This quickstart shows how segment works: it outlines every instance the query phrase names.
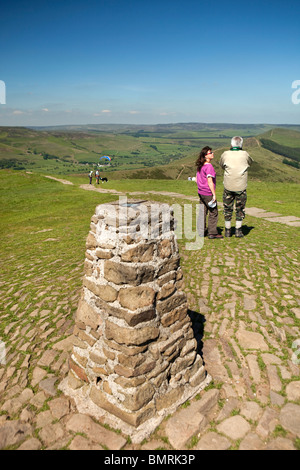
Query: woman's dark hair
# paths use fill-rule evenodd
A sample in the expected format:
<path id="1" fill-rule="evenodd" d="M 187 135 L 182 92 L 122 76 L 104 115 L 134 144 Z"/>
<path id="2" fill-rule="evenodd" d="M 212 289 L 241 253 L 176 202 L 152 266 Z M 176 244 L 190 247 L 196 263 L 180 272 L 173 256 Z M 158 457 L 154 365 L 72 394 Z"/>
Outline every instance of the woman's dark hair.
<path id="1" fill-rule="evenodd" d="M 212 150 L 209 146 L 204 146 L 206 147 L 203 147 L 199 154 L 198 158 L 196 162 L 197 171 L 200 171 L 206 160 L 205 158 L 207 153 Z"/>

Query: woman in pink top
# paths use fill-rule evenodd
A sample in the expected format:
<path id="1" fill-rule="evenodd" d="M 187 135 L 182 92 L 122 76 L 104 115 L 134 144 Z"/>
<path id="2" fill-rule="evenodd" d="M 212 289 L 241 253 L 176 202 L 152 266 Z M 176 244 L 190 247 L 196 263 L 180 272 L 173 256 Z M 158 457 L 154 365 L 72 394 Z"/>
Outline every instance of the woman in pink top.
<path id="1" fill-rule="evenodd" d="M 216 185 L 216 174 L 211 161 L 214 157 L 212 150 L 208 145 L 202 149 L 196 162 L 197 172 L 196 180 L 198 188 L 198 193 L 200 201 L 200 217 L 203 209 L 204 221 L 200 220 L 202 231 L 206 231 L 206 218 L 208 213 L 207 231 L 209 239 L 219 239 L 224 237 L 218 234 L 217 228 L 218 216 L 218 209 L 216 201 L 216 195 L 215 191 Z M 209 203 L 215 204 L 215 207 L 210 207 Z"/>

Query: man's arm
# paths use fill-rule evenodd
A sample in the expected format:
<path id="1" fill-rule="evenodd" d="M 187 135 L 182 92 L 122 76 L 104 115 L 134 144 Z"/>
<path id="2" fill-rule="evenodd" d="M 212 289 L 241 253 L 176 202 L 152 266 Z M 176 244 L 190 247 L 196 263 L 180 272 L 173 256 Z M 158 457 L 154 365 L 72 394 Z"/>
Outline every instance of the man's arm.
<path id="1" fill-rule="evenodd" d="M 222 154 L 220 159 L 219 164 L 222 169 L 224 169 L 224 165 L 223 154 Z"/>

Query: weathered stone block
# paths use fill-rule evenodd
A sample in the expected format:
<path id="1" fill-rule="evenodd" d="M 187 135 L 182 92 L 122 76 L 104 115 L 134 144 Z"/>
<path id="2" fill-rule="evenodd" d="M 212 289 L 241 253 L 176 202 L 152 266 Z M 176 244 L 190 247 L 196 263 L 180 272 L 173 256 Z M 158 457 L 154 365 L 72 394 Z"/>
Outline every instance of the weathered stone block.
<path id="1" fill-rule="evenodd" d="M 90 253 L 87 251 L 86 250 L 85 256 L 86 260 L 93 261 L 94 261 L 94 256 Z"/>
<path id="2" fill-rule="evenodd" d="M 131 284 L 135 286 L 143 283 L 153 281 L 154 277 L 154 267 L 148 265 L 146 266 L 133 266 L 128 264 L 120 263 L 109 260 L 105 261 L 104 268 L 104 276 L 107 281 L 110 281 L 118 285 L 125 284 Z"/>
<path id="3" fill-rule="evenodd" d="M 151 371 L 155 366 L 155 361 L 149 361 L 145 362 L 137 367 L 127 367 L 120 364 L 115 365 L 114 370 L 115 373 L 121 376 L 129 378 L 130 377 L 137 377 L 141 375 L 145 374 Z"/>
<path id="4" fill-rule="evenodd" d="M 183 393 L 184 389 L 185 388 L 181 385 L 176 388 L 172 389 L 166 393 L 160 396 L 155 399 L 156 407 L 157 410 L 159 411 L 165 408 L 169 408 L 172 404 L 176 403 L 180 398 Z"/>
<path id="5" fill-rule="evenodd" d="M 116 356 L 116 354 L 110 350 L 105 347 L 103 347 L 103 352 L 108 359 L 114 360 Z"/>
<path id="6" fill-rule="evenodd" d="M 119 344 L 114 341 L 109 340 L 105 337 L 102 342 L 112 349 L 116 351 L 122 352 L 125 355 L 130 357 L 136 355 L 145 351 L 149 348 L 147 344 L 139 346 L 127 346 L 123 344 Z"/>
<path id="7" fill-rule="evenodd" d="M 102 321 L 100 316 L 98 312 L 94 311 L 96 310 L 82 298 L 79 301 L 79 303 L 78 308 L 76 314 L 76 322 L 82 322 L 87 326 L 89 326 L 94 329 L 98 329 L 96 328 L 101 325 Z"/>
<path id="8" fill-rule="evenodd" d="M 136 287 L 131 287 L 120 289 L 118 299 L 122 307 L 127 308 L 131 310 L 135 310 L 149 306 L 153 306 L 155 297 L 155 292 L 152 288 L 143 286 L 138 286 Z"/>
<path id="9" fill-rule="evenodd" d="M 84 368 L 86 367 L 88 360 L 88 358 L 84 356 L 79 355 L 77 352 L 73 352 L 73 356 L 76 361 L 76 363 L 77 363 Z"/>
<path id="10" fill-rule="evenodd" d="M 127 409 L 131 411 L 135 411 L 139 410 L 150 402 L 155 392 L 153 385 L 146 383 L 147 384 L 141 386 L 137 388 L 134 394 L 125 394 L 125 398 L 122 403 Z"/>
<path id="11" fill-rule="evenodd" d="M 158 277 L 159 277 L 171 271 L 172 271 L 176 270 L 179 266 L 180 260 L 179 256 L 173 256 L 172 258 L 168 258 L 167 260 L 162 263 L 158 271 Z"/>
<path id="12" fill-rule="evenodd" d="M 185 336 L 187 340 L 193 337 L 192 323 L 188 315 L 186 313 L 184 317 L 182 320 L 177 321 L 173 324 L 171 324 L 169 329 L 170 335 L 172 335 L 179 330 L 184 330 L 186 336 Z M 179 311 L 180 309 L 185 310 L 181 308 L 183 307 L 179 307 Z"/>
<path id="13" fill-rule="evenodd" d="M 79 379 L 76 374 L 75 375 L 72 369 L 70 369 L 70 371 L 68 375 L 68 384 L 71 389 L 76 390 L 82 387 L 85 383 L 85 382 Z"/>
<path id="14" fill-rule="evenodd" d="M 100 377 L 104 375 L 104 376 L 108 376 L 109 374 L 109 372 L 106 367 L 102 367 L 96 366 L 92 368 L 92 370 L 95 376 L 96 376 Z"/>
<path id="15" fill-rule="evenodd" d="M 102 259 L 110 259 L 114 256 L 113 255 L 111 251 L 106 251 L 100 248 L 98 248 L 95 253 L 97 258 Z"/>
<path id="16" fill-rule="evenodd" d="M 163 286 L 157 295 L 157 300 L 162 300 L 168 297 L 174 293 L 176 288 L 175 285 L 175 283 L 171 281 L 171 282 L 168 283 L 164 285 Z"/>
<path id="17" fill-rule="evenodd" d="M 121 261 L 128 262 L 148 262 L 152 260 L 154 252 L 154 243 L 153 243 L 148 244 L 144 243 L 137 246 L 133 247 L 121 254 Z"/>
<path id="18" fill-rule="evenodd" d="M 93 267 L 92 263 L 87 260 L 85 260 L 84 265 L 84 272 L 86 276 L 92 276 L 93 272 Z"/>
<path id="19" fill-rule="evenodd" d="M 95 363 L 100 365 L 105 364 L 105 363 L 107 360 L 106 358 L 102 356 L 98 353 L 93 351 L 91 351 L 89 355 L 90 359 Z"/>
<path id="20" fill-rule="evenodd" d="M 171 373 L 172 375 L 176 375 L 178 372 L 182 371 L 192 364 L 194 362 L 196 355 L 196 351 L 191 351 L 187 356 L 183 357 L 178 357 L 176 360 L 172 365 L 171 369 Z"/>
<path id="21" fill-rule="evenodd" d="M 94 235 L 95 234 L 89 233 L 86 240 L 86 249 L 90 249 L 91 250 L 95 249 L 98 245 L 97 241 Z"/>
<path id="22" fill-rule="evenodd" d="M 136 326 L 141 323 L 149 321 L 155 318 L 156 314 L 155 309 L 146 307 L 145 310 L 133 312 L 126 310 L 128 309 L 118 308 L 110 305 L 102 301 L 101 299 L 97 298 L 95 301 L 96 306 L 103 311 L 113 317 L 115 317 L 126 321 L 128 325 L 132 327 Z"/>
<path id="23" fill-rule="evenodd" d="M 92 337 L 84 331 L 83 330 L 79 330 L 78 334 L 78 338 L 84 341 L 85 342 L 90 346 L 92 346 L 96 343 L 96 339 Z"/>
<path id="24" fill-rule="evenodd" d="M 85 277 L 84 277 L 83 281 L 83 285 L 89 289 L 90 291 L 103 300 L 108 302 L 112 302 L 116 299 L 118 295 L 118 291 L 109 285 L 107 284 L 98 284 L 89 279 Z"/>
<path id="25" fill-rule="evenodd" d="M 145 376 L 132 377 L 128 377 L 130 378 L 120 376 L 115 379 L 115 382 L 123 388 L 131 388 L 136 387 L 142 384 L 146 381 Z"/>
<path id="26" fill-rule="evenodd" d="M 159 278 L 157 280 L 157 284 L 160 288 L 161 287 L 168 283 L 168 282 L 176 280 L 176 271 L 172 271 L 167 273 L 166 273 Z"/>
<path id="27" fill-rule="evenodd" d="M 157 302 L 157 312 L 161 315 L 171 311 L 173 309 L 186 302 L 186 296 L 184 292 L 175 292 L 172 296 L 167 298 L 167 299 L 160 301 Z"/>
<path id="28" fill-rule="evenodd" d="M 118 360 L 120 364 L 127 367 L 134 368 L 140 366 L 146 359 L 146 355 L 144 354 L 140 354 L 133 356 L 128 356 L 124 354 L 119 354 L 118 356 Z"/>
<path id="29" fill-rule="evenodd" d="M 184 346 L 183 347 L 181 351 L 181 357 L 184 357 L 192 351 L 196 351 L 197 349 L 197 342 L 195 338 L 191 338 L 193 339 L 188 340 Z"/>
<path id="30" fill-rule="evenodd" d="M 172 310 L 161 318 L 161 323 L 164 327 L 168 327 L 172 325 L 176 322 L 181 322 L 187 315 L 187 306 L 184 304 L 175 309 Z"/>
<path id="31" fill-rule="evenodd" d="M 88 383 L 89 381 L 89 380 L 85 371 L 84 368 L 81 367 L 77 364 L 71 359 L 69 359 L 69 367 L 76 375 L 79 379 L 83 381 Z"/>
<path id="32" fill-rule="evenodd" d="M 158 252 L 158 256 L 162 258 L 169 258 L 172 254 L 172 245 L 171 240 L 167 239 L 165 239 L 163 240 L 157 244 Z"/>
<path id="33" fill-rule="evenodd" d="M 147 420 L 155 415 L 155 408 L 153 404 L 150 404 L 146 407 L 136 412 L 128 412 L 122 408 L 118 405 L 111 402 L 106 398 L 103 392 L 102 392 L 94 386 L 91 390 L 90 397 L 96 405 L 121 419 L 132 426 L 137 427 Z"/>
<path id="34" fill-rule="evenodd" d="M 116 324 L 106 320 L 105 333 L 107 338 L 115 341 L 120 344 L 131 345 L 142 345 L 142 344 L 155 339 L 159 336 L 159 329 L 156 325 L 138 328 L 128 328 L 122 327 Z"/>

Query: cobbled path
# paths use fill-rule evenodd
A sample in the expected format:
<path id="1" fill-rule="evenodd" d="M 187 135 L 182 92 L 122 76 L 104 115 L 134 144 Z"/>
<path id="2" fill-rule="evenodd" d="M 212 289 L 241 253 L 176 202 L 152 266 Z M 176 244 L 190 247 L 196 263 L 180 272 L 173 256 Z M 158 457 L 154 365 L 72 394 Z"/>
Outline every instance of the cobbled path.
<path id="1" fill-rule="evenodd" d="M 68 359 L 72 346 L 73 317 L 79 298 L 83 268 L 82 262 L 73 263 L 71 271 L 67 265 L 62 276 L 63 259 L 57 259 L 60 267 L 57 277 L 52 270 L 49 278 L 49 266 L 42 260 L 32 260 L 32 266 L 24 265 L 11 254 L 8 264 L 21 275 L 12 281 L 0 274 L 0 287 L 1 301 L 6 313 L 1 315 L 1 321 L 7 323 L 0 347 L 0 425 L 0 449 L 38 450 L 43 449 L 98 450 L 152 450 L 157 449 L 174 450 L 230 449 L 243 450 L 292 450 L 300 448 L 300 358 L 299 349 L 300 289 L 298 252 L 296 248 L 288 252 L 278 245 L 270 246 L 263 252 L 251 232 L 241 240 L 226 239 L 219 241 L 205 239 L 203 251 L 187 251 L 182 247 L 181 254 L 187 294 L 195 333 L 201 348 L 206 369 L 212 378 L 209 386 L 163 421 L 157 430 L 143 443 L 133 444 L 123 435 L 86 415 L 78 413 L 72 400 L 60 393 L 59 384 L 68 374 Z M 226 254 L 221 256 L 216 243 L 227 243 Z M 34 287 L 29 296 L 26 289 L 29 284 Z"/>

